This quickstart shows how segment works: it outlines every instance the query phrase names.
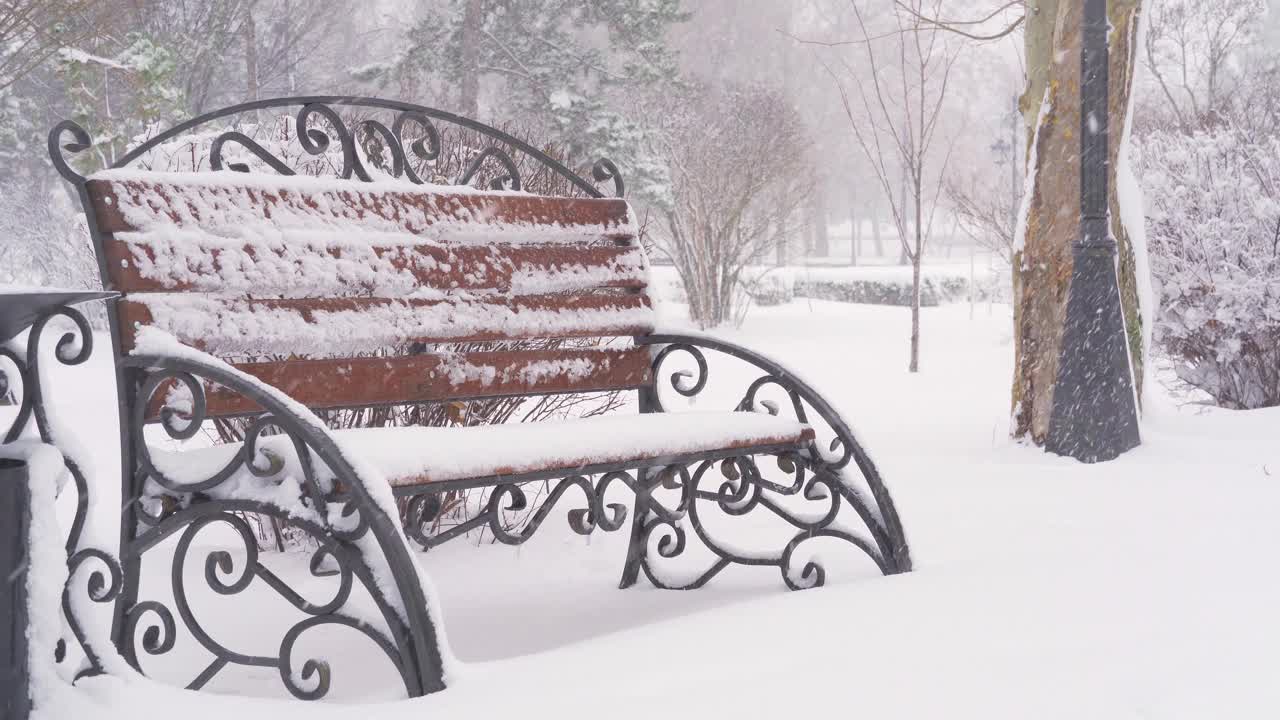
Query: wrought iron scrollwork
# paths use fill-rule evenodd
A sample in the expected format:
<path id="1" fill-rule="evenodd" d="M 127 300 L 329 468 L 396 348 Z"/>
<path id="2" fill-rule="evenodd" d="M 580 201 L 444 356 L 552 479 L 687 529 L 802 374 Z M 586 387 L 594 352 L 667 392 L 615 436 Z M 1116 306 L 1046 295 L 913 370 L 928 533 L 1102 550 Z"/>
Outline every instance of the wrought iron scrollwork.
<path id="1" fill-rule="evenodd" d="M 28 436 L 38 437 L 42 443 L 66 448 L 68 439 L 60 436 L 61 429 L 52 421 L 46 391 L 49 385 L 43 368 L 42 351 L 46 335 L 60 318 L 72 327 L 60 335 L 54 346 L 53 357 L 59 364 L 70 367 L 83 364 L 90 359 L 94 346 L 94 337 L 89 322 L 77 308 L 65 305 L 51 308 L 36 316 L 27 337 L 25 352 L 0 344 L 0 356 L 12 363 L 17 373 L 11 377 L 5 373 L 6 390 L 14 390 L 20 398 L 15 418 L 0 436 L 0 444 L 7 444 Z M 66 539 L 65 548 L 68 558 L 68 577 L 63 589 L 61 601 L 64 623 L 83 655 L 81 666 L 72 672 L 75 679 L 102 674 L 104 670 L 101 651 L 85 631 L 75 594 L 83 589 L 91 603 L 110 604 L 118 598 L 124 587 L 123 571 L 117 558 L 110 552 L 85 545 L 82 538 L 90 505 L 90 488 L 86 475 L 75 457 L 64 453 L 64 463 L 76 494 L 76 507 Z M 63 638 L 55 649 L 55 658 L 60 664 L 69 658 L 67 639 Z M 88 141 L 72 131 L 79 145 Z"/>
<path id="2" fill-rule="evenodd" d="M 78 185 L 84 182 L 85 178 L 73 169 L 67 161 L 67 154 L 76 155 L 92 148 L 92 140 L 87 131 L 76 122 L 69 120 L 63 120 L 54 126 L 48 137 L 48 150 L 51 161 L 60 175 L 68 181 Z M 62 138 L 69 133 L 72 137 L 72 142 L 64 143 Z"/>
<path id="3" fill-rule="evenodd" d="M 372 641 L 399 671 L 408 693 L 420 685 L 405 654 L 403 625 L 390 607 L 379 605 L 390 632 L 379 629 L 362 618 L 345 612 L 356 581 L 372 591 L 377 587 L 373 571 L 355 547 L 338 540 L 321 525 L 299 519 L 263 503 L 248 501 L 211 501 L 198 504 L 172 516 L 139 537 L 133 549 L 139 555 L 172 535 L 179 536 L 170 571 L 173 607 L 152 600 L 137 602 L 127 610 L 122 646 L 137 666 L 136 647 L 149 656 L 161 656 L 173 650 L 179 625 L 213 658 L 187 685 L 188 689 L 201 689 L 230 665 L 277 668 L 286 690 L 299 699 L 312 700 L 324 697 L 331 690 L 332 666 L 321 658 L 308 658 L 302 663 L 300 675 L 295 673 L 294 648 L 299 637 L 311 629 L 329 624 L 354 629 Z M 204 550 L 202 578 L 214 594 L 229 598 L 242 594 L 259 581 L 303 616 L 283 631 L 277 655 L 259 655 L 238 651 L 214 637 L 214 633 L 205 626 L 190 599 L 187 571 L 195 553 L 194 540 L 207 528 L 218 525 L 231 530 L 240 547 L 235 555 L 226 547 Z M 288 520 L 317 544 L 309 568 L 312 576 L 335 578 L 331 597 L 323 600 L 307 599 L 262 562 L 252 530 L 243 513 L 257 513 Z M 333 567 L 323 571 L 317 560 L 327 560 Z"/>
<path id="4" fill-rule="evenodd" d="M 823 585 L 828 573 L 816 558 L 799 563 L 803 546 L 820 539 L 842 542 L 870 558 L 884 575 L 910 571 L 911 563 L 907 542 L 893 504 L 876 468 L 842 418 L 820 396 L 777 363 L 738 346 L 715 339 L 691 336 L 653 335 L 643 340 L 660 348 L 653 357 L 653 375 L 682 397 L 695 399 L 708 387 L 709 368 L 704 349 L 734 356 L 764 373 L 747 387 L 733 409 L 781 415 L 785 408 L 800 423 L 828 428 L 832 437 L 824 443 L 819 432 L 798 451 L 773 453 L 778 470 L 790 480 L 783 482 L 769 481 L 761 470 L 760 455 L 701 461 L 690 470 L 662 472 L 638 501 L 634 541 L 641 546 L 632 559 L 655 586 L 685 590 L 700 587 L 731 565 L 778 567 L 788 588 L 801 589 Z M 712 531 L 703 514 L 712 507 L 729 518 L 763 514 L 790 529 L 790 538 L 777 549 L 754 553 Z M 690 578 L 671 579 L 656 569 L 657 560 L 671 560 L 684 555 L 694 537 L 711 556 L 710 565 Z M 649 394 L 647 412 L 669 412 L 660 392 Z M 664 374 L 670 358 L 683 355 L 694 367 Z M 660 502 L 657 491 L 662 488 L 676 492 L 678 499 L 673 508 Z M 782 392 L 783 404 L 763 396 L 767 388 Z M 850 508 L 854 517 L 845 518 L 844 508 Z"/>
<path id="5" fill-rule="evenodd" d="M 398 670 L 410 697 L 441 689 L 439 650 L 416 568 L 392 520 L 371 500 L 358 476 L 326 433 L 291 411 L 273 392 L 223 367 L 173 357 L 134 357 L 123 360 L 136 391 L 129 419 L 136 469 L 132 507 L 140 528 L 121 553 L 135 574 L 144 556 L 170 537 L 178 537 L 170 574 L 173 605 L 137 597 L 137 575 L 125 578 L 131 592 L 125 593 L 117 642 L 126 659 L 142 671 L 142 656 L 160 656 L 173 649 L 175 632 L 190 634 L 212 659 L 187 685 L 199 690 L 229 666 L 276 667 L 286 689 L 297 698 L 311 700 L 328 695 L 334 671 L 324 658 L 295 658 L 296 643 L 305 633 L 322 626 L 342 626 L 366 636 Z M 271 590 L 301 616 L 283 628 L 278 651 L 272 655 L 252 654 L 235 649 L 207 628 L 190 599 L 188 568 L 195 557 L 195 538 L 211 526 L 221 526 L 237 539 L 235 552 L 225 548 L 203 551 L 203 584 L 217 596 L 236 598 L 256 584 Z M 265 410 L 247 426 L 243 442 L 220 464 L 198 477 L 173 475 L 154 457 L 141 429 L 154 416 L 170 439 L 190 439 L 206 419 L 206 386 L 212 384 L 241 393 Z M 330 579 L 333 594 L 323 599 L 308 598 L 263 561 L 248 516 L 266 518 L 292 530 L 310 550 L 309 576 Z M 375 601 L 378 625 L 352 608 L 352 589 L 358 585 Z"/>
<path id="6" fill-rule="evenodd" d="M 465 168 L 451 184 L 468 185 L 476 179 L 484 166 L 492 162 L 502 169 L 502 174 L 485 173 L 491 189 L 520 191 L 525 184 L 512 152 L 525 156 L 589 197 L 604 197 L 597 184 L 612 184 L 613 197 L 622 197 L 626 187 L 617 164 L 604 157 L 590 165 L 589 180 L 533 146 L 505 132 L 449 112 L 423 106 L 377 98 L 336 96 L 311 96 L 262 100 L 229 107 L 190 119 L 138 145 L 112 165 L 112 169 L 128 167 L 159 146 L 202 126 L 248 113 L 279 108 L 299 107 L 294 122 L 298 146 L 311 157 L 326 156 L 336 146 L 340 156 L 334 161 L 337 177 L 373 181 L 370 164 L 386 175 L 419 184 L 443 181 L 439 176 L 425 177 L 414 165 L 431 166 L 443 157 L 441 124 L 476 133 L 493 143 L 477 149 L 464 148 Z M 249 171 L 245 163 L 226 161 L 229 146 L 240 147 L 279 174 L 294 175 L 298 171 L 248 135 L 236 129 L 226 129 L 211 142 L 209 159 L 212 170 Z M 93 147 L 88 133 L 78 124 L 69 120 L 59 123 L 49 134 L 48 147 L 53 164 L 63 177 L 80 186 L 86 179 L 71 166 L 70 158 Z M 350 108 L 363 112 L 393 112 L 390 125 L 374 118 L 355 119 L 350 128 L 338 109 Z M 378 152 L 360 156 L 361 138 L 369 139 Z M 383 151 L 389 155 L 389 163 L 380 155 Z"/>
<path id="7" fill-rule="evenodd" d="M 555 481 L 546 497 L 517 530 L 508 523 L 508 515 L 529 509 L 529 501 L 520 481 L 493 486 L 482 511 L 442 532 L 433 533 L 443 507 L 441 496 L 445 490 L 431 490 L 410 497 L 405 526 L 406 534 L 426 551 L 481 528 L 486 528 L 498 542 L 508 545 L 519 545 L 531 539 L 563 497 L 574 488 L 580 489 L 588 507 L 570 510 L 566 515 L 570 528 L 579 535 L 591 535 L 597 529 L 607 532 L 617 531 L 625 525 L 628 512 L 627 505 L 604 502 L 605 494 L 615 482 L 621 482 L 629 487 L 636 487 L 631 472 L 619 470 L 602 474 L 596 482 L 584 475 L 571 475 Z"/>

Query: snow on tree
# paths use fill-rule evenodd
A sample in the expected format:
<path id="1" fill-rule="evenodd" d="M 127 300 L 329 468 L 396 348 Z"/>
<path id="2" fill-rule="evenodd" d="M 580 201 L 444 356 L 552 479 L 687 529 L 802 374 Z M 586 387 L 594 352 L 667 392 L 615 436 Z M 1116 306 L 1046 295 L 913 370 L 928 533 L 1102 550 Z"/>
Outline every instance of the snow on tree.
<path id="1" fill-rule="evenodd" d="M 664 38 L 668 28 L 686 18 L 678 0 L 603 0 L 586 4 L 573 0 L 542 0 L 514 3 L 504 0 L 448 0 L 426 10 L 424 17 L 405 34 L 410 44 L 393 63 L 361 67 L 358 78 L 395 89 L 395 94 L 408 99 L 437 95 L 426 90 L 436 82 L 454 95 L 456 107 L 465 114 L 533 124 L 536 135 L 564 149 L 569 157 L 585 161 L 608 156 L 621 164 L 631 186 L 666 182 L 651 172 L 658 168 L 641 157 L 644 129 L 635 117 L 618 109 L 648 88 L 680 86 L 676 56 Z M 495 88 L 490 103 L 481 103 L 486 86 Z"/>
<path id="2" fill-rule="evenodd" d="M 1228 408 L 1253 408 L 1280 404 L 1280 213 L 1276 212 L 1280 196 L 1280 115 L 1276 99 L 1280 88 L 1280 57 L 1267 26 L 1280 18 L 1260 0 L 1154 1 L 1142 48 L 1149 77 L 1137 98 L 1142 122 L 1135 149 L 1145 194 L 1151 266 L 1161 301 L 1154 328 L 1155 351 L 1170 358 L 1177 376 Z"/>
<path id="3" fill-rule="evenodd" d="M 798 231 L 801 212 L 813 192 L 812 164 L 804 120 L 781 91 L 758 87 L 706 88 L 686 95 L 672 95 L 657 110 L 663 124 L 652 132 L 653 142 L 646 152 L 665 164 L 671 175 L 670 192 L 650 194 L 644 203 L 660 218 L 648 228 L 658 247 L 674 262 L 690 306 L 690 317 L 701 329 L 740 321 L 754 278 L 748 276 L 750 266 L 763 263 L 776 249 L 779 242 Z"/>
<path id="4" fill-rule="evenodd" d="M 1155 131 L 1143 140 L 1140 162 L 1148 206 L 1148 233 L 1153 274 L 1158 278 L 1161 307 L 1155 335 L 1158 349 L 1173 359 L 1177 377 L 1211 395 L 1222 406 L 1241 409 L 1280 406 L 1280 138 L 1273 136 L 1256 140 L 1228 127 L 1193 133 Z"/>
<path id="5" fill-rule="evenodd" d="M 1014 256 L 1015 366 L 1012 395 L 1014 435 L 1042 445 L 1048 433 L 1059 364 L 1073 261 L 1071 245 L 1080 236 L 1080 86 L 1083 3 L 1047 0 L 1025 16 L 1025 51 L 1029 83 L 1020 103 L 1028 130 L 1028 173 Z M 1136 245 L 1142 231 L 1129 225 L 1134 216 L 1120 198 L 1126 187 L 1117 174 L 1127 163 L 1124 153 L 1129 133 L 1130 99 L 1136 62 L 1137 32 L 1143 0 L 1111 0 L 1108 11 L 1110 22 L 1109 113 L 1116 140 L 1110 143 L 1109 178 L 1111 232 L 1119 247 L 1118 280 L 1132 366 L 1140 398 L 1145 362 L 1143 342 L 1144 309 L 1139 299 L 1144 282 L 1137 264 L 1144 250 Z M 1141 202 L 1137 196 L 1125 202 Z"/>

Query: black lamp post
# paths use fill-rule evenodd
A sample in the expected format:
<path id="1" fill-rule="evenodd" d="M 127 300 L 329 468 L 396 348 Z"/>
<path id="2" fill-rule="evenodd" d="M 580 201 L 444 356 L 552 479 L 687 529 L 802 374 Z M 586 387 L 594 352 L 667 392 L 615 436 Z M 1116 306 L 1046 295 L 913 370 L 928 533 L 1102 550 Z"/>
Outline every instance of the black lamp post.
<path id="1" fill-rule="evenodd" d="M 1116 268 L 1117 243 L 1110 233 L 1108 184 L 1109 172 L 1109 96 L 1108 81 L 1109 61 L 1107 0 L 1085 0 L 1082 48 L 1081 99 L 1081 233 L 1072 248 L 1073 265 L 1065 324 L 1046 449 L 1088 463 L 1110 460 L 1141 444 L 1127 336 L 1124 324 Z"/>

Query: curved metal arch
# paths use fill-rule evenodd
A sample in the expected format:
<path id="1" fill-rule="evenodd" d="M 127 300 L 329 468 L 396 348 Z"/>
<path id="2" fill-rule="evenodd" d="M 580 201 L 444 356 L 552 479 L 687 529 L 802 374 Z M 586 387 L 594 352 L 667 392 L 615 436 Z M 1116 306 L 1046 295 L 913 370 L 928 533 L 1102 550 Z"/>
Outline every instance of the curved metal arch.
<path id="1" fill-rule="evenodd" d="M 274 388 L 253 384 L 230 369 L 210 363 L 201 363 L 185 358 L 157 355 L 133 355 L 121 359 L 122 366 L 146 372 L 187 373 L 210 380 L 231 391 L 241 394 L 257 403 L 289 434 L 302 440 L 337 477 L 343 480 L 377 544 L 377 548 L 385 560 L 400 595 L 398 608 L 407 627 L 423 693 L 428 694 L 444 688 L 442 659 L 438 643 L 438 637 L 416 565 L 395 521 L 380 509 L 369 494 L 360 476 L 334 441 L 316 425 L 298 416 L 290 400 Z"/>
<path id="2" fill-rule="evenodd" d="M 645 551 L 638 567 L 652 585 L 661 589 L 690 590 L 701 588 L 730 566 L 765 567 L 778 568 L 787 587 L 795 591 L 824 585 L 827 573 L 820 559 L 806 561 L 795 580 L 794 556 L 801 545 L 819 538 L 837 539 L 867 556 L 883 574 L 893 574 L 892 559 L 883 555 L 879 545 L 841 527 L 836 521 L 843 502 L 853 503 L 843 484 L 830 471 L 820 469 L 799 455 L 775 454 L 780 468 L 796 478 L 788 487 L 763 480 L 752 455 L 700 461 L 693 472 L 682 466 L 659 481 L 668 489 L 680 491 L 678 506 L 670 509 L 651 501 L 645 510 L 652 516 L 642 521 L 637 541 Z M 782 550 L 750 552 L 712 532 L 699 509 L 704 504 L 727 516 L 742 517 L 761 509 L 793 530 Z M 672 560 L 685 554 L 692 537 L 712 556 L 712 562 L 684 580 L 669 579 L 655 566 L 658 559 Z M 780 504 L 774 497 L 797 497 L 827 509 L 810 519 Z M 716 489 L 703 489 L 702 484 L 715 481 L 707 471 L 719 465 L 722 476 Z"/>
<path id="3" fill-rule="evenodd" d="M 398 135 L 407 119 L 424 128 L 427 136 L 410 144 L 418 157 L 428 160 L 439 154 L 439 134 L 433 127 L 423 123 L 423 119 L 433 119 L 474 131 L 519 150 L 593 198 L 606 197 L 593 183 L 533 146 L 501 130 L 451 112 L 412 103 L 373 97 L 316 95 L 266 99 L 238 104 L 212 111 L 184 121 L 153 137 L 128 152 L 111 165 L 112 169 L 124 168 L 157 147 L 198 127 L 223 118 L 264 109 L 299 106 L 303 108 L 361 107 L 388 110 L 402 113 L 388 133 L 399 141 Z M 63 120 L 49 132 L 48 147 L 53 164 L 62 177 L 79 186 L 87 180 L 71 168 L 66 157 L 92 148 L 89 134 L 75 121 Z M 616 165 L 605 157 L 592 164 L 592 178 L 599 182 L 613 181 L 616 197 L 623 197 L 625 184 Z M 345 127 L 338 123 L 340 138 L 345 144 L 352 137 Z M 230 130 L 227 138 L 245 146 L 243 135 Z M 62 144 L 63 133 L 70 133 L 73 142 Z M 421 182 L 414 174 L 406 173 L 410 181 Z M 385 126 L 379 125 L 377 132 L 385 138 Z M 432 149 L 427 151 L 422 140 L 430 141 Z M 305 143 L 310 139 L 304 135 L 299 138 Z M 256 155 L 252 145 L 245 145 Z"/>
<path id="4" fill-rule="evenodd" d="M 697 375 L 685 372 L 671 374 L 670 381 L 677 393 L 687 397 L 695 395 L 704 388 L 707 380 L 708 366 L 699 348 L 704 348 L 732 356 L 761 370 L 765 375 L 751 385 L 739 406 L 739 410 L 755 409 L 757 391 L 768 385 L 776 385 L 786 391 L 801 422 L 808 422 L 805 404 L 827 423 L 835 434 L 830 450 L 841 449 L 836 460 L 827 459 L 815 441 L 809 451 L 814 469 L 838 474 L 851 461 L 857 466 L 871 492 L 875 514 L 854 492 L 842 493 L 858 513 L 884 551 L 884 568 L 886 572 L 910 572 L 912 564 L 904 530 L 891 497 L 875 464 L 858 441 L 851 428 L 834 408 L 815 390 L 778 362 L 740 345 L 711 337 L 663 333 L 636 338 L 638 344 L 664 347 L 655 354 L 654 376 L 658 378 L 661 362 L 674 352 L 681 351 L 691 354 L 698 366 Z M 658 411 L 665 410 L 654 393 Z M 765 403 L 771 413 L 777 410 Z"/>
<path id="5" fill-rule="evenodd" d="M 395 666 L 410 697 L 422 694 L 421 680 L 407 656 L 415 651 L 405 640 L 406 628 L 394 610 L 378 595 L 376 578 L 360 553 L 334 538 L 326 527 L 268 504 L 250 500 L 212 500 L 198 503 L 159 522 L 123 551 L 125 560 L 137 560 L 160 543 L 175 535 L 180 538 L 171 562 L 170 579 L 174 609 L 163 603 L 145 600 L 126 609 L 126 628 L 123 638 L 129 659 L 138 667 L 132 644 L 138 642 L 138 631 L 147 615 L 153 616 L 140 638 L 143 651 L 152 656 L 163 655 L 174 648 L 177 626 L 174 610 L 193 639 L 215 659 L 187 685 L 188 689 L 200 689 L 228 665 L 279 667 L 284 687 L 299 699 L 317 699 L 327 694 L 330 670 L 327 662 L 315 658 L 306 661 L 320 677 L 314 691 L 300 687 L 292 677 L 290 658 L 293 642 L 299 634 L 318 624 L 343 625 L 360 632 L 374 642 Z M 225 550 L 204 549 L 203 576 L 210 589 L 223 596 L 239 595 L 258 579 L 306 617 L 286 630 L 277 656 L 259 656 L 236 652 L 218 641 L 202 626 L 186 595 L 185 569 L 193 552 L 192 540 L 204 529 L 218 523 L 226 524 L 235 532 L 247 553 L 237 564 Z M 280 519 L 297 528 L 321 544 L 314 551 L 311 573 L 316 577 L 325 576 L 314 561 L 326 556 L 337 562 L 338 586 L 332 592 L 332 600 L 318 604 L 306 600 L 258 560 L 258 553 L 247 524 L 237 513 L 254 513 Z M 389 633 L 385 633 L 344 611 L 356 580 L 369 592 Z"/>

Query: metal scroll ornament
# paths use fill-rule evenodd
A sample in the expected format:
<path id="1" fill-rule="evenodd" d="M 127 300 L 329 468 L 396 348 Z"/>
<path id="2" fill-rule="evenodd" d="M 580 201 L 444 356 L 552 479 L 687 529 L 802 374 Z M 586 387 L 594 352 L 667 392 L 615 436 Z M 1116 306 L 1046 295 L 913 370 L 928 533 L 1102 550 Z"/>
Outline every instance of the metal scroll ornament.
<path id="1" fill-rule="evenodd" d="M 306 96 L 263 100 L 232 106 L 187 120 L 137 146 L 114 163 L 112 169 L 130 167 L 159 146 L 211 123 L 249 113 L 277 108 L 299 107 L 294 122 L 296 142 L 309 157 L 335 157 L 334 171 L 338 177 L 370 182 L 382 174 L 416 183 L 470 185 L 480 176 L 488 178 L 487 189 L 520 191 L 526 186 L 517 157 L 522 156 L 590 198 L 606 197 L 597 185 L 612 185 L 613 197 L 622 197 L 626 186 L 617 165 L 607 159 L 598 159 L 590 168 L 590 181 L 533 146 L 501 130 L 443 110 L 380 98 L 337 96 Z M 228 151 L 234 146 L 282 175 L 296 175 L 296 169 L 246 134 L 234 129 L 221 132 L 210 145 L 209 164 L 213 170 L 249 171 L 247 163 L 227 161 Z M 78 185 L 86 179 L 75 170 L 68 159 L 93 147 L 88 133 L 78 124 L 67 119 L 54 127 L 49 136 L 50 157 L 61 176 Z M 418 169 L 434 167 L 444 154 L 442 126 L 474 132 L 491 144 L 477 148 L 458 148 L 465 162 L 455 178 L 427 177 Z M 389 125 L 371 117 L 349 122 L 337 110 L 342 108 L 363 113 L 390 112 L 395 114 Z"/>
<path id="2" fill-rule="evenodd" d="M 271 393 L 216 365 L 166 357 L 132 356 L 124 361 L 130 383 L 139 389 L 129 422 L 136 469 L 131 510 L 140 527 L 121 552 L 134 575 L 122 598 L 117 643 L 126 659 L 141 670 L 147 657 L 163 656 L 173 650 L 179 629 L 195 640 L 208 656 L 207 664 L 186 683 L 188 689 L 201 689 L 231 666 L 275 668 L 285 689 L 301 700 L 327 697 L 333 683 L 332 663 L 321 657 L 298 657 L 298 641 L 316 628 L 339 626 L 359 632 L 395 666 L 409 697 L 442 689 L 439 650 L 418 574 L 395 522 L 364 492 L 362 481 L 327 435 L 293 413 Z M 156 460 L 142 430 L 155 413 L 164 432 L 175 441 L 190 439 L 207 420 L 205 389 L 213 384 L 244 396 L 266 411 L 252 420 L 236 453 L 201 477 L 171 477 Z M 274 654 L 247 652 L 213 630 L 193 601 L 192 581 L 203 585 L 199 592 L 234 599 L 256 586 L 276 594 L 296 611 L 296 618 L 282 629 Z M 320 598 L 311 587 L 304 593 L 263 562 L 248 516 L 271 519 L 290 530 L 308 555 L 307 574 L 328 588 Z M 176 536 L 169 577 L 172 603 L 138 597 L 137 568 L 150 552 Z M 233 536 L 232 547 L 202 548 L 195 540 L 213 527 Z M 357 586 L 374 601 L 374 618 L 351 600 Z M 296 504 L 282 507 L 280 498 L 297 498 Z M 263 443 L 269 435 L 277 441 L 269 448 Z"/>
<path id="3" fill-rule="evenodd" d="M 828 574 L 819 559 L 802 560 L 804 546 L 816 540 L 845 544 L 868 557 L 883 574 L 909 572 L 911 560 L 905 536 L 891 498 L 876 468 L 845 422 L 822 398 L 778 364 L 742 347 L 711 338 L 654 334 L 643 341 L 659 348 L 653 357 L 654 376 L 662 382 L 665 364 L 676 354 L 690 358 L 697 370 L 672 372 L 665 380 L 678 396 L 695 399 L 708 385 L 709 369 L 704 350 L 727 354 L 755 367 L 764 374 L 749 385 L 734 409 L 746 412 L 788 413 L 801 423 L 830 427 L 832 437 L 825 444 L 816 439 L 800 450 L 700 460 L 685 466 L 671 466 L 649 479 L 637 505 L 634 561 L 654 586 L 685 590 L 701 587 L 731 565 L 777 568 L 790 589 L 803 589 L 824 585 Z M 706 516 L 711 509 L 731 519 L 763 514 L 789 530 L 787 541 L 777 548 L 751 553 L 713 529 Z M 708 566 L 693 575 L 676 579 L 658 569 L 660 561 L 680 558 L 695 541 L 711 556 Z M 647 412 L 667 412 L 658 391 L 645 400 Z M 787 406 L 764 397 L 765 389 L 777 390 Z M 664 503 L 658 496 L 663 490 L 676 501 Z M 778 469 L 767 477 L 765 469 L 771 465 Z M 783 480 L 771 480 L 779 471 Z"/>
<path id="4" fill-rule="evenodd" d="M 0 444 L 7 444 L 33 434 L 42 442 L 56 447 L 66 445 L 67 438 L 62 438 L 52 421 L 47 403 L 47 383 L 42 361 L 41 348 L 48 333 L 59 324 L 70 327 L 57 339 L 52 357 L 63 366 L 79 366 L 90 360 L 94 347 L 94 337 L 88 322 L 80 311 L 70 306 L 56 306 L 40 313 L 31 325 L 24 353 L 5 345 L 0 345 L 0 357 L 6 358 L 17 371 L 11 375 L 0 370 L 0 384 L 20 398 L 14 420 L 6 427 L 0 427 Z M 123 588 L 123 573 L 119 561 L 112 553 L 86 545 L 82 538 L 90 505 L 90 488 L 84 470 L 74 456 L 64 453 L 64 460 L 76 497 L 76 507 L 65 545 L 68 561 L 68 578 L 63 590 L 61 602 L 66 629 L 81 651 L 80 665 L 73 672 L 75 679 L 103 674 L 102 654 L 85 631 L 74 593 L 83 589 L 91 603 L 110 604 L 116 600 Z M 67 639 L 63 638 L 53 650 L 57 663 L 67 662 L 70 656 Z"/>

